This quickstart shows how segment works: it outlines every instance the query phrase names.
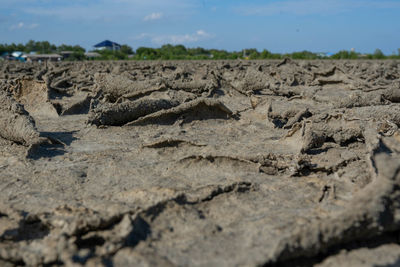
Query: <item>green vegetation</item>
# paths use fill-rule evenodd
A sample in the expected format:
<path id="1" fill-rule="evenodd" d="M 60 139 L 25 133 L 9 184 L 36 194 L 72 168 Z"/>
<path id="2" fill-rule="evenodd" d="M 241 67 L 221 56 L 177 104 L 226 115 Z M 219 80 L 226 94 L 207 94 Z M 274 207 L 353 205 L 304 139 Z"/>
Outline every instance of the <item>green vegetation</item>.
<path id="1" fill-rule="evenodd" d="M 73 53 L 69 55 L 66 59 L 66 60 L 70 61 L 85 60 L 86 58 L 84 54 L 85 54 L 85 49 L 81 47 L 78 45 L 73 46 L 69 45 L 61 44 L 63 45 L 58 46 L 56 50 L 57 51 L 51 51 L 54 52 L 60 53 L 64 51 L 73 52 Z"/>
<path id="2" fill-rule="evenodd" d="M 58 46 L 56 50 L 57 52 L 68 51 L 72 51 L 76 53 L 85 53 L 85 49 L 78 45 L 73 46 L 69 45 L 61 44 L 63 45 Z"/>
<path id="3" fill-rule="evenodd" d="M 289 54 L 284 54 L 272 53 L 266 49 L 260 52 L 255 49 L 247 49 L 240 51 L 229 52 L 225 50 L 211 49 L 208 50 L 203 48 L 186 48 L 182 45 L 178 45 L 174 46 L 169 44 L 168 45 L 164 45 L 160 48 L 139 47 L 136 51 L 135 55 L 131 58 L 138 60 L 194 60 L 211 59 L 215 60 L 228 59 L 249 59 L 253 60 L 262 59 L 280 59 L 286 57 L 291 57 L 294 59 L 312 59 L 323 58 L 314 53 L 306 51 Z"/>
<path id="4" fill-rule="evenodd" d="M 122 45 L 120 51 L 121 52 L 124 54 L 129 55 L 130 55 L 134 54 L 133 50 L 130 46 L 126 45 Z"/>
<path id="5" fill-rule="evenodd" d="M 385 55 L 380 49 L 376 49 L 373 54 L 363 54 L 353 51 L 349 51 L 343 50 L 329 56 L 322 53 L 315 53 L 308 51 L 303 51 L 283 54 L 277 53 L 273 53 L 265 49 L 260 52 L 254 48 L 231 52 L 224 50 L 199 48 L 187 48 L 182 45 L 176 45 L 166 44 L 159 48 L 139 47 L 135 51 L 129 46 L 124 43 L 119 51 L 113 51 L 107 50 L 95 51 L 101 55 L 95 60 L 185 60 L 204 60 L 208 59 L 212 60 L 229 59 L 248 59 L 252 60 L 275 59 L 289 58 L 306 60 L 319 59 L 400 59 L 400 49 L 391 55 Z M 64 44 L 57 46 L 46 41 L 35 41 L 31 40 L 25 44 L 0 44 L 0 55 L 6 52 L 9 53 L 16 51 L 21 51 L 26 53 L 35 52 L 40 54 L 55 53 L 60 53 L 64 51 L 72 52 L 66 60 L 85 60 L 85 49 L 78 45 L 73 46 Z"/>
<path id="6" fill-rule="evenodd" d="M 354 51 L 349 51 L 343 50 L 331 56 L 332 59 L 357 59 L 361 56 L 359 54 Z"/>
<path id="7" fill-rule="evenodd" d="M 85 53 L 85 49 L 78 45 L 72 46 L 63 44 L 57 47 L 55 44 L 51 44 L 47 41 L 40 41 L 38 42 L 31 40 L 24 45 L 22 44 L 16 44 L 12 43 L 11 45 L 5 44 L 0 44 L 0 56 L 4 53 L 11 53 L 17 51 L 28 53 L 35 52 L 39 54 L 59 53 L 65 51 L 72 52 L 67 60 L 86 60 L 84 53 Z"/>
<path id="8" fill-rule="evenodd" d="M 100 57 L 96 58 L 98 60 L 124 60 L 128 59 L 128 55 L 124 53 L 121 51 L 102 50 L 101 50 L 97 51 L 96 52 L 100 54 Z"/>
<path id="9" fill-rule="evenodd" d="M 45 54 L 58 52 L 63 51 L 71 51 L 84 53 L 85 49 L 77 45 L 76 46 L 64 45 L 64 44 L 57 47 L 56 45 L 52 44 L 51 44 L 47 41 L 40 41 L 38 42 L 31 40 L 24 45 L 22 44 L 15 44 L 13 43 L 9 45 L 7 44 L 0 44 L 0 54 L 2 54 L 6 52 L 10 53 L 15 51 L 19 51 L 27 53 L 34 52 L 41 54 Z"/>

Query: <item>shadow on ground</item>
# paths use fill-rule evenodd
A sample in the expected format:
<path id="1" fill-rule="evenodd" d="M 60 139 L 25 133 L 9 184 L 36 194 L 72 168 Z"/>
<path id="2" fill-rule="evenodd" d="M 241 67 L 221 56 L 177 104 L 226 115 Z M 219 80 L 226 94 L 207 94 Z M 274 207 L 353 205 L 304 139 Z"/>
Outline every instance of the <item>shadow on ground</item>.
<path id="1" fill-rule="evenodd" d="M 50 158 L 63 155 L 66 153 L 65 146 L 69 146 L 74 140 L 78 139 L 74 137 L 75 131 L 68 132 L 41 132 L 39 136 L 44 137 L 51 139 L 49 143 L 44 143 L 32 148 L 28 153 L 28 158 L 36 160 L 42 158 Z"/>

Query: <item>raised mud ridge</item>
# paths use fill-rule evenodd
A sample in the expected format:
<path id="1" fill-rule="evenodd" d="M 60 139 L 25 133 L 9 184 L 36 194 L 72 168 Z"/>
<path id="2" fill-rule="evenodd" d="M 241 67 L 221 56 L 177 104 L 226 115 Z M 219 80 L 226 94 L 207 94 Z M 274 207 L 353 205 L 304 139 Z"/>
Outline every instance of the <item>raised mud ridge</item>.
<path id="1" fill-rule="evenodd" d="M 0 231 L 0 266 L 57 266 L 314 266 L 400 266 L 400 61 L 294 61 L 287 59 L 282 61 L 83 62 L 75 63 L 39 64 L 0 62 Z"/>

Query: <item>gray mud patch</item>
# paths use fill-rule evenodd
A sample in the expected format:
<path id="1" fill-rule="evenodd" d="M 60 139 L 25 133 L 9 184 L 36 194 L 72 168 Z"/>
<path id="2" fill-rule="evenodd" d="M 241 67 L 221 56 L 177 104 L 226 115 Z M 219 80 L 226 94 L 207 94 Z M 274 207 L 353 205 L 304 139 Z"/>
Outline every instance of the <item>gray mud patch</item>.
<path id="1" fill-rule="evenodd" d="M 0 62 L 0 157 L 0 266 L 42 266 L 46 265 L 89 266 L 333 266 L 396 266 L 399 262 L 400 209 L 398 204 L 400 179 L 400 63 L 395 61 L 297 61 L 285 60 L 271 61 L 68 62 L 41 64 Z"/>

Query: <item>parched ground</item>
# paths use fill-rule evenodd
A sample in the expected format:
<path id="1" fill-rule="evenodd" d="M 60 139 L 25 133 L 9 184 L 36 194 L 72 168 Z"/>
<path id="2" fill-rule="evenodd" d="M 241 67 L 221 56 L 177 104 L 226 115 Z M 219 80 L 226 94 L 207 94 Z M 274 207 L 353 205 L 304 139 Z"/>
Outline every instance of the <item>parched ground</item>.
<path id="1" fill-rule="evenodd" d="M 36 64 L 0 62 L 0 265 L 139 266 L 400 266 L 400 66 L 400 61 L 284 61 L 89 62 Z"/>

